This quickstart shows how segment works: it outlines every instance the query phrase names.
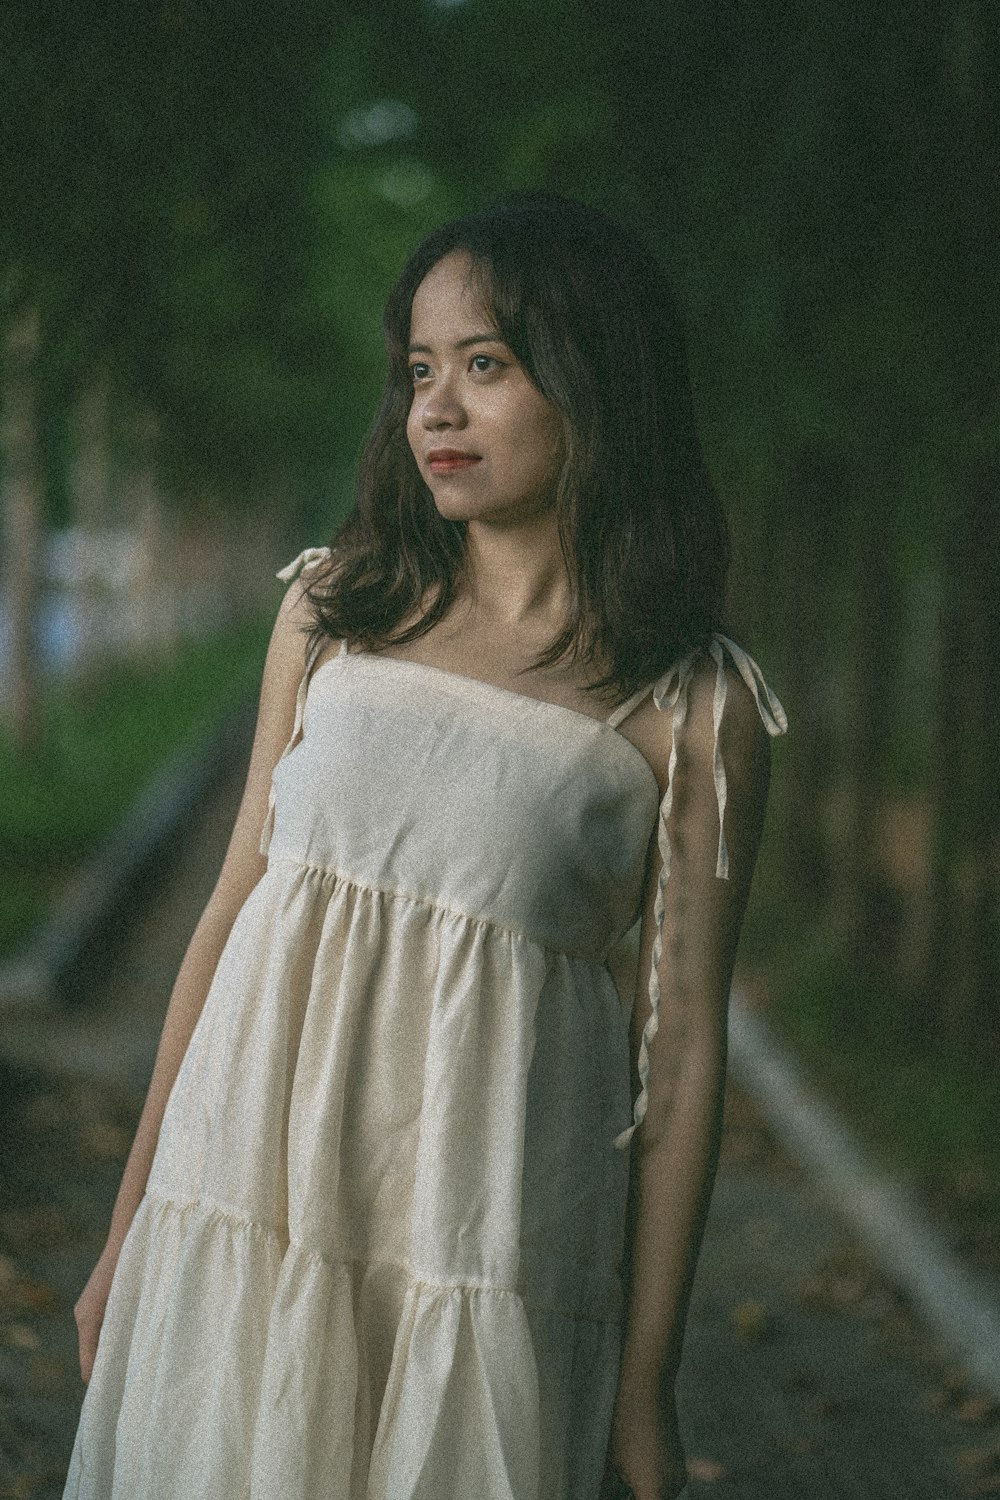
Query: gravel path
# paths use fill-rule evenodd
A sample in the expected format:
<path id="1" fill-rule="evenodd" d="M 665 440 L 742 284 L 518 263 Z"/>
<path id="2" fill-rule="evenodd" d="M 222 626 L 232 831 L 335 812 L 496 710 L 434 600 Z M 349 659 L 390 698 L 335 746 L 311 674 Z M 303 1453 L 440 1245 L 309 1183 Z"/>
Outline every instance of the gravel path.
<path id="1" fill-rule="evenodd" d="M 1000 1412 L 957 1370 L 770 1135 L 745 1096 L 730 1087 L 721 1164 L 693 1297 L 680 1383 L 681 1421 L 689 1458 L 691 1500 L 934 1500 L 1000 1493 Z M 139 920 L 95 1005 L 56 1024 L 0 1019 L 0 1500 L 59 1500 L 83 1393 L 72 1308 L 103 1242 L 125 1155 L 140 1111 L 166 998 L 181 955 L 217 871 L 241 789 L 233 780 L 215 794 L 151 910 Z"/>

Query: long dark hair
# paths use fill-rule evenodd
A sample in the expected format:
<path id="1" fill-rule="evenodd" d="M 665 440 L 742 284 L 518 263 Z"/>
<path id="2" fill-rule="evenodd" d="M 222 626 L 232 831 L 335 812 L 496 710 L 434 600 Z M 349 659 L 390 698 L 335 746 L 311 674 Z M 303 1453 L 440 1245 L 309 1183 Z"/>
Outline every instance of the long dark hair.
<path id="1" fill-rule="evenodd" d="M 696 429 L 682 328 L 666 275 L 651 253 L 627 231 L 593 208 L 550 194 L 522 191 L 436 229 L 414 250 L 389 295 L 383 319 L 388 359 L 387 384 L 359 464 L 355 507 L 332 537 L 333 564 L 317 573 L 308 589 L 318 633 L 357 641 L 366 649 L 416 639 L 441 619 L 459 592 L 466 523 L 442 518 L 412 456 L 405 430 L 413 386 L 407 357 L 413 294 L 429 270 L 450 251 L 468 252 L 475 285 L 500 334 L 563 420 L 565 455 L 555 499 L 560 542 L 571 583 L 571 613 L 567 625 L 531 666 L 548 667 L 569 654 L 589 665 L 609 663 L 611 669 L 588 685 L 596 691 L 614 686 L 625 696 L 664 672 L 687 650 L 705 643 L 720 621 L 729 557 L 728 530 L 721 505 L 708 475 Z M 408 630 L 395 629 L 431 591 L 434 601 Z"/>

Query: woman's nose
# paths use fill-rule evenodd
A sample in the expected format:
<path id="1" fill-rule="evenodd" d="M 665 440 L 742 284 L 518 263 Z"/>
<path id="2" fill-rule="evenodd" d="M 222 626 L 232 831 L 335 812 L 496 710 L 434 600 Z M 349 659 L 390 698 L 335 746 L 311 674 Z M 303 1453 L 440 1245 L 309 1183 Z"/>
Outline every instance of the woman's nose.
<path id="1" fill-rule="evenodd" d="M 432 430 L 445 426 L 462 427 L 466 419 L 464 408 L 451 383 L 443 381 L 435 384 L 434 388 L 427 393 L 422 409 L 422 422 L 425 429 Z"/>

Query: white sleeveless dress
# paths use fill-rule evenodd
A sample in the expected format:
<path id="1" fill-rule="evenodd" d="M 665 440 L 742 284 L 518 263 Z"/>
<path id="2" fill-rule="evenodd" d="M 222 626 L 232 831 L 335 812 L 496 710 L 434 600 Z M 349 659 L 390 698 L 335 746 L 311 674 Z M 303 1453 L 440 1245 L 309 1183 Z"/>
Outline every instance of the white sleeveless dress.
<path id="1" fill-rule="evenodd" d="M 628 1140 L 641 1119 L 659 996 L 654 963 L 637 1101 L 630 1099 L 627 986 L 621 995 L 611 973 L 640 909 L 646 848 L 658 811 L 667 878 L 666 798 L 642 754 L 615 727 L 644 695 L 639 692 L 606 721 L 417 662 L 343 650 L 302 678 L 293 738 L 274 771 L 265 874 L 238 915 L 169 1098 L 145 1194 L 122 1246 L 69 1466 L 65 1500 L 595 1500 L 601 1483 L 619 1367 Z M 717 636 L 717 727 L 725 701 L 724 651 L 736 662 L 772 734 L 784 730 L 784 713 L 743 651 Z M 693 657 L 653 685 L 656 702 L 682 720 Z M 717 755 L 720 820 L 719 874 L 725 875 L 724 770 Z M 311 548 L 279 577 L 327 555 Z"/>

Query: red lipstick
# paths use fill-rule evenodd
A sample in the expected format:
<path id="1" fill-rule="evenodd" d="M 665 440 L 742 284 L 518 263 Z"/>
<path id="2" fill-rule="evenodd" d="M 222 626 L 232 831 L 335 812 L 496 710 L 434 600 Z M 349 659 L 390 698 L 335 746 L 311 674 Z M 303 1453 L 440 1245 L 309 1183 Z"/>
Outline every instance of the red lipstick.
<path id="1" fill-rule="evenodd" d="M 427 454 L 427 464 L 433 474 L 446 474 L 470 467 L 481 460 L 479 455 L 467 451 L 447 448 L 431 449 Z"/>

